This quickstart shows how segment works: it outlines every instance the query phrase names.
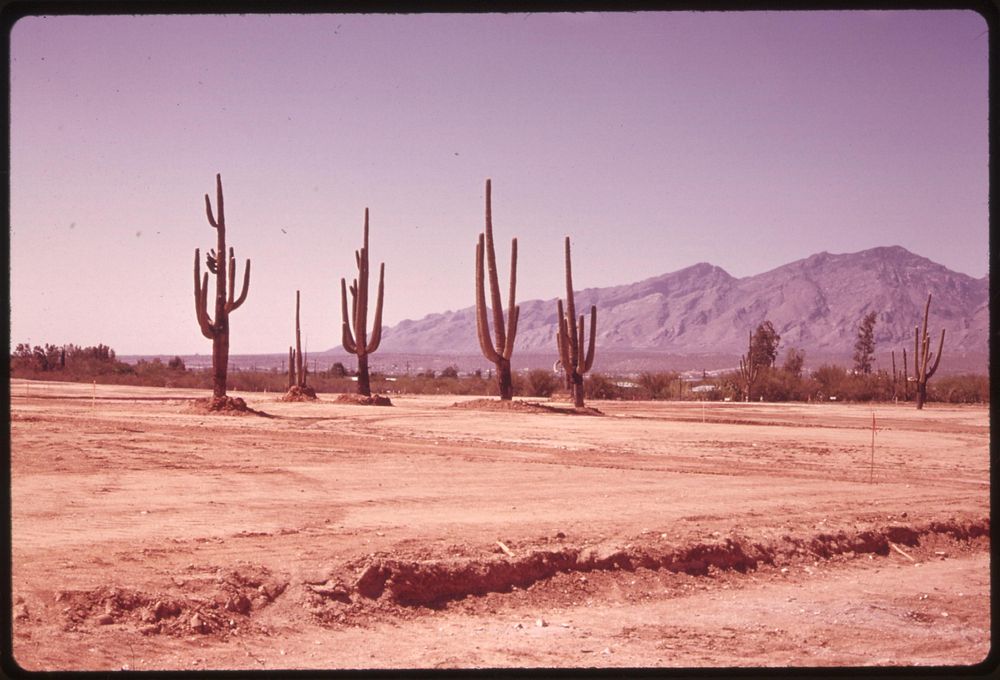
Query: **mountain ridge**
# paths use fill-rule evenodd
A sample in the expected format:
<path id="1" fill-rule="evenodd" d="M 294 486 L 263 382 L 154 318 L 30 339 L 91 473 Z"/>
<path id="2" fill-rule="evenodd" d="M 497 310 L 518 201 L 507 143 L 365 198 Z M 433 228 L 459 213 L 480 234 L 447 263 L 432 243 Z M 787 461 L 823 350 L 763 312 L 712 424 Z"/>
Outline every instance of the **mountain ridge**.
<path id="1" fill-rule="evenodd" d="M 952 270 L 899 246 L 882 246 L 853 253 L 837 254 L 820 252 L 755 275 L 735 278 L 719 266 L 703 262 L 628 284 L 576 290 L 577 309 L 584 310 L 594 303 L 598 306 L 597 349 L 681 354 L 745 352 L 748 334 L 767 318 L 781 335 L 781 346 L 826 353 L 851 353 L 861 318 L 869 311 L 876 311 L 875 341 L 880 348 L 913 348 L 913 326 L 921 321 L 928 292 L 933 295 L 929 329 L 936 335 L 943 327 L 947 334 L 945 351 L 988 352 L 989 322 L 989 274 L 979 279 Z M 384 328 L 380 351 L 432 354 L 466 354 L 478 352 L 474 305 L 457 310 L 435 313 Z M 514 353 L 555 351 L 556 297 L 522 301 Z"/>

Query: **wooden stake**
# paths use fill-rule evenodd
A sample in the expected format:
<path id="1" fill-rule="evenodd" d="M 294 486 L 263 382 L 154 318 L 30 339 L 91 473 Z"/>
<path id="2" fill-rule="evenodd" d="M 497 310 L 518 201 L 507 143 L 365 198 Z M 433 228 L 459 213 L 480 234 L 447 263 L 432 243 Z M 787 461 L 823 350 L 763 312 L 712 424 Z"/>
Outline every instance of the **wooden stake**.
<path id="1" fill-rule="evenodd" d="M 908 559 L 915 562 L 914 558 L 902 550 L 899 546 L 892 542 L 889 542 L 889 546 L 894 550 Z"/>
<path id="2" fill-rule="evenodd" d="M 497 543 L 504 553 L 513 558 L 514 556 L 513 552 L 501 541 L 498 540 Z"/>
<path id="3" fill-rule="evenodd" d="M 876 426 L 875 413 L 873 409 L 872 414 L 872 426 L 871 449 L 870 476 L 870 483 L 873 483 L 874 465 L 875 443 Z"/>

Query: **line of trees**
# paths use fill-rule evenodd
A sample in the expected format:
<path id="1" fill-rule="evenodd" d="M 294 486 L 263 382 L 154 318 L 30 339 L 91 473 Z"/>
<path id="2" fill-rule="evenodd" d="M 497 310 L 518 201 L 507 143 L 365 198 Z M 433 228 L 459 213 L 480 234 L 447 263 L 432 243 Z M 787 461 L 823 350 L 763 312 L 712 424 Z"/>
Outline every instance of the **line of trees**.
<path id="1" fill-rule="evenodd" d="M 15 377 L 144 386 L 210 389 L 214 383 L 211 370 L 189 370 L 178 355 L 166 361 L 156 358 L 129 364 L 116 359 L 114 350 L 104 345 L 93 347 L 18 344 L 10 357 L 11 375 Z M 841 365 L 824 364 L 809 372 L 802 370 L 806 353 L 794 347 L 780 351 L 780 359 L 762 371 L 754 388 L 754 401 L 777 402 L 823 402 L 914 401 L 913 380 L 905 396 L 898 375 L 895 383 L 890 371 L 873 370 L 867 375 Z M 745 396 L 738 371 L 733 371 L 696 380 L 685 379 L 677 371 L 647 371 L 631 376 L 590 373 L 584 385 L 585 398 L 600 400 L 743 400 Z M 499 397 L 497 382 L 492 371 L 462 375 L 454 365 L 437 371 L 429 370 L 395 376 L 376 371 L 370 372 L 371 389 L 386 394 L 443 394 Z M 990 403 L 990 383 L 987 374 L 943 375 L 928 385 L 927 401 L 949 403 Z M 547 369 L 512 371 L 512 391 L 514 396 L 572 398 L 562 375 Z M 282 393 L 287 389 L 287 369 L 277 367 L 270 369 L 230 369 L 227 379 L 231 390 Z M 357 391 L 356 373 L 338 361 L 327 369 L 309 373 L 310 385 L 321 393 L 344 393 Z"/>

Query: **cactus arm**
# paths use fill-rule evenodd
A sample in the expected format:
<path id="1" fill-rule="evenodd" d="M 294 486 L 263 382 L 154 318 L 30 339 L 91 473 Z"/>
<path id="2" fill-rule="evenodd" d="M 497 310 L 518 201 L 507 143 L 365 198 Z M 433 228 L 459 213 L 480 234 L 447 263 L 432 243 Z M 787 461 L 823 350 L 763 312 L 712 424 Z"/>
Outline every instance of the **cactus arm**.
<path id="1" fill-rule="evenodd" d="M 208 339 L 214 339 L 214 334 L 211 321 L 207 312 L 208 273 L 206 272 L 203 277 L 200 273 L 200 252 L 196 248 L 194 267 L 194 288 L 196 317 L 203 335 Z"/>
<path id="2" fill-rule="evenodd" d="M 351 332 L 350 321 L 348 314 L 346 281 L 342 277 L 341 282 L 342 320 L 342 343 L 346 351 L 355 355 L 357 351 L 355 340 Z"/>
<path id="3" fill-rule="evenodd" d="M 914 359 L 914 378 L 919 382 L 921 378 L 919 357 L 920 353 L 920 342 L 919 327 L 915 325 L 915 336 Z"/>
<path id="4" fill-rule="evenodd" d="M 505 359 L 509 360 L 512 354 L 516 334 L 519 309 L 516 303 L 516 275 L 517 253 L 517 238 L 512 239 L 511 254 L 511 258 L 510 281 L 508 299 L 508 315 L 506 327 L 506 335 L 503 345 L 498 345 L 497 349 Z"/>
<path id="5" fill-rule="evenodd" d="M 506 344 L 506 339 L 496 261 L 492 227 L 491 204 L 491 182 L 488 178 L 486 186 L 485 246 L 487 265 L 491 295 L 492 311 L 494 319 L 494 331 L 496 339 L 495 352 L 504 348 Z"/>
<path id="6" fill-rule="evenodd" d="M 580 314 L 577 329 L 578 332 L 576 346 L 577 347 L 575 368 L 576 372 L 582 374 L 585 372 L 584 367 L 584 358 L 585 360 L 583 349 L 585 341 L 585 316 Z"/>
<path id="7" fill-rule="evenodd" d="M 212 227 L 218 229 L 218 224 L 216 221 L 212 211 L 211 201 L 209 195 L 205 194 L 206 213 L 209 222 Z"/>
<path id="8" fill-rule="evenodd" d="M 596 336 L 596 320 L 597 314 L 596 305 L 592 305 L 591 310 L 590 330 L 588 346 L 582 372 L 586 373 L 590 371 L 592 367 L 594 359 L 594 351 Z"/>
<path id="9" fill-rule="evenodd" d="M 249 258 L 246 261 L 242 287 L 240 295 L 232 305 L 229 311 L 234 311 L 240 307 L 244 302 L 247 296 L 250 279 L 251 262 Z"/>
<path id="10" fill-rule="evenodd" d="M 384 287 L 384 263 L 380 263 L 379 281 L 371 336 L 368 342 L 367 353 L 372 353 L 376 351 L 380 343 L 382 330 L 382 318 Z"/>
<path id="11" fill-rule="evenodd" d="M 926 374 L 926 378 L 929 379 L 933 376 L 937 369 L 942 355 L 943 345 L 945 333 L 945 329 L 942 329 L 938 350 L 935 356 L 933 365 Z"/>
<path id="12" fill-rule="evenodd" d="M 477 245 L 476 258 L 476 308 L 477 332 L 482 352 L 489 361 L 497 363 L 500 357 L 492 343 L 489 330 L 489 322 L 486 308 L 484 284 L 484 235 L 480 233 Z"/>

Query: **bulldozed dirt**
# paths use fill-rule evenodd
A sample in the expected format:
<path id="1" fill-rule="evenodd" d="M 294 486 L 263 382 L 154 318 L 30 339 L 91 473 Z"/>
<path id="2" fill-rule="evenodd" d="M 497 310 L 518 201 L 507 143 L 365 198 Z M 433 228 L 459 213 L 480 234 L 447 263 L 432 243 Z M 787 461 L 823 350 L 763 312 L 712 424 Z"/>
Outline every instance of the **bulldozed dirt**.
<path id="1" fill-rule="evenodd" d="M 969 666 L 983 663 L 991 649 L 990 610 L 989 414 L 987 408 L 889 405 L 595 402 L 600 418 L 559 418 L 545 402 L 493 408 L 471 397 L 393 395 L 394 409 L 372 409 L 322 394 L 314 403 L 282 402 L 267 394 L 238 394 L 249 410 L 265 410 L 268 418 L 228 418 L 191 406 L 203 392 L 12 381 L 11 469 L 14 662 L 28 670 L 146 670 L 539 667 L 714 667 Z"/>

